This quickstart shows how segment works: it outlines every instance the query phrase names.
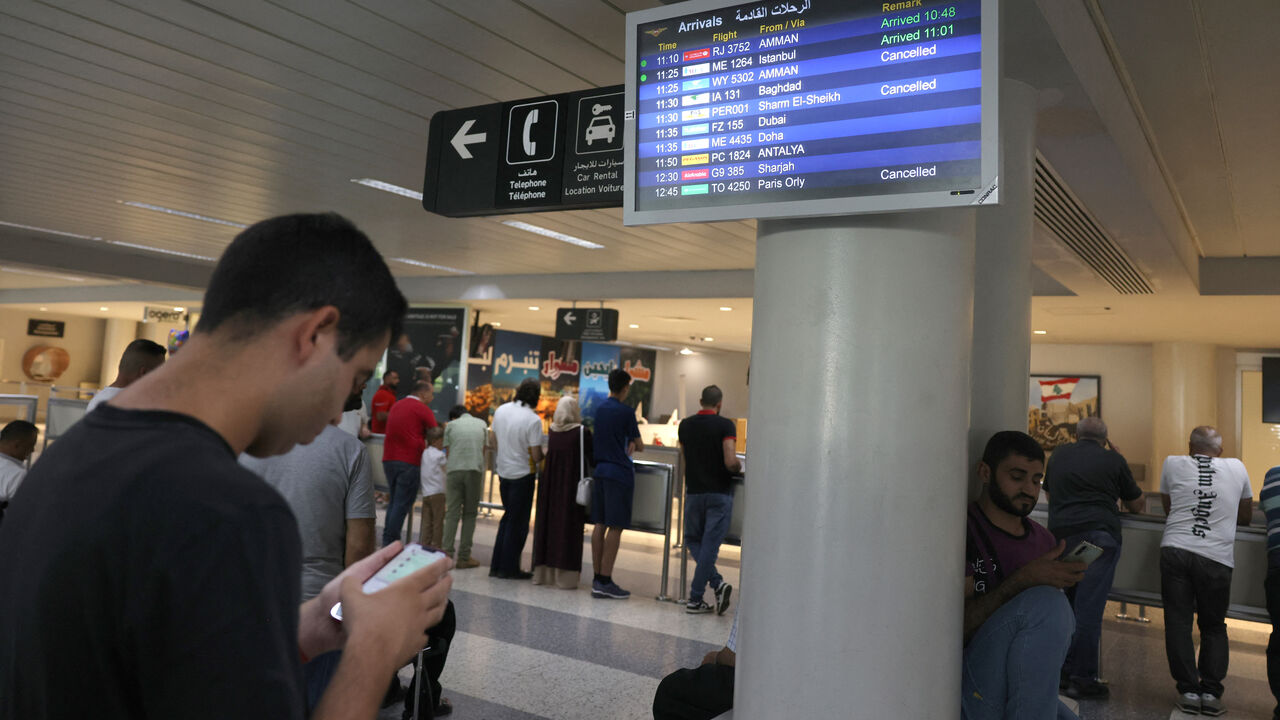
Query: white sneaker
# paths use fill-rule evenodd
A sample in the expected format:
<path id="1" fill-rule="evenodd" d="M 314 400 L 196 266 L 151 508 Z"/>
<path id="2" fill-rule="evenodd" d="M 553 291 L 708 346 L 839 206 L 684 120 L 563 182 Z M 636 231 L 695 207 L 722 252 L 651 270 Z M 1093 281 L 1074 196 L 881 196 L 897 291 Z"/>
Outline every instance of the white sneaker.
<path id="1" fill-rule="evenodd" d="M 1198 693 L 1188 692 L 1182 694 L 1179 698 L 1176 704 L 1176 709 L 1186 714 L 1197 715 L 1201 714 L 1201 697 Z"/>
<path id="2" fill-rule="evenodd" d="M 1208 716 L 1219 716 L 1224 714 L 1226 710 L 1219 698 L 1212 694 L 1206 693 L 1201 695 L 1201 707 L 1200 714 Z"/>

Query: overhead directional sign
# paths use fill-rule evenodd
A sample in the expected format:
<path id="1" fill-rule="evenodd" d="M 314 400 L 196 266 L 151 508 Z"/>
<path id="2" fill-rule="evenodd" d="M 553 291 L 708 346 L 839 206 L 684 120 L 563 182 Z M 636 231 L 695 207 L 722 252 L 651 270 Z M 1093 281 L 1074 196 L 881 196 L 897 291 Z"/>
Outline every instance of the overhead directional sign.
<path id="1" fill-rule="evenodd" d="M 617 333 L 619 314 L 616 309 L 600 308 L 558 308 L 556 315 L 556 326 L 555 337 L 559 340 L 575 340 L 609 342 L 617 339 Z"/>
<path id="2" fill-rule="evenodd" d="M 422 202 L 426 210 L 450 217 L 621 206 L 623 185 L 623 86 L 616 86 L 441 112 L 432 116 Z"/>

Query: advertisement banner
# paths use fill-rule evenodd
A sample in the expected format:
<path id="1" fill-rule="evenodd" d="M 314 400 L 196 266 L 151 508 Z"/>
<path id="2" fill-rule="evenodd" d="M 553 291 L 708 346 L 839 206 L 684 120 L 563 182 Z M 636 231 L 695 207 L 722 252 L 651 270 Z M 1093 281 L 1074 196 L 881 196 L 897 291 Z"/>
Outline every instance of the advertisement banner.
<path id="1" fill-rule="evenodd" d="M 541 395 L 538 411 L 549 423 L 553 418 L 556 405 L 563 395 L 577 395 L 580 379 L 580 360 L 581 342 L 574 340 L 560 340 L 549 338 L 543 338 L 541 348 Z"/>
<path id="2" fill-rule="evenodd" d="M 468 385 L 464 404 L 468 411 L 487 420 L 493 408 L 493 371 L 494 345 L 496 338 L 496 332 L 492 325 L 486 323 L 478 328 L 473 328 L 468 361 Z"/>
<path id="3" fill-rule="evenodd" d="M 493 398 L 491 409 L 511 400 L 514 396 L 516 389 L 524 379 L 537 379 L 540 373 L 542 336 L 517 332 L 500 331 L 496 333 L 494 348 L 494 360 L 492 374 Z"/>
<path id="4" fill-rule="evenodd" d="M 430 406 L 439 420 L 447 418 L 449 410 L 461 399 L 459 389 L 462 355 L 462 332 L 466 322 L 466 308 L 411 308 L 405 315 L 403 331 L 388 350 L 386 368 L 399 374 L 400 382 L 397 388 L 397 397 L 402 398 L 411 393 L 417 380 L 427 380 L 433 382 L 435 397 Z"/>
<path id="5" fill-rule="evenodd" d="M 593 343 L 582 343 L 581 378 L 579 382 L 579 400 L 585 425 L 593 427 L 595 410 L 609 396 L 608 381 L 609 373 L 620 366 L 620 347 Z"/>
<path id="6" fill-rule="evenodd" d="M 650 413 L 653 394 L 653 370 L 656 364 L 656 351 L 625 347 L 620 349 L 620 366 L 630 374 L 632 382 L 624 402 L 628 405 L 639 410 L 642 417 L 647 417 Z"/>

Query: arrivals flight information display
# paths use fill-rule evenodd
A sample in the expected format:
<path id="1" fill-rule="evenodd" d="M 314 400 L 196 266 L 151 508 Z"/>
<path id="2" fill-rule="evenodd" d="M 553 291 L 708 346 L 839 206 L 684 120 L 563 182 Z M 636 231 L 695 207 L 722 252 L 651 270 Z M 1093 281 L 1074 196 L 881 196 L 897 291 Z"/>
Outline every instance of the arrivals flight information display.
<path id="1" fill-rule="evenodd" d="M 993 202 L 998 170 L 996 12 L 994 0 L 867 2 L 863 0 L 798 0 L 736 4 L 695 0 L 628 15 L 627 142 L 628 182 L 623 214 L 627 224 L 892 211 Z"/>

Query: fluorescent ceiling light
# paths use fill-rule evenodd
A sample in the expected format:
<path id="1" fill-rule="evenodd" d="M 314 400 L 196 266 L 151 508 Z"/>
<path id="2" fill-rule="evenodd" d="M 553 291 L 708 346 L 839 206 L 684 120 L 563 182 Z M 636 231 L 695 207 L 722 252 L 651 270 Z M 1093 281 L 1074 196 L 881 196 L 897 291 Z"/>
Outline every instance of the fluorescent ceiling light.
<path id="1" fill-rule="evenodd" d="M 528 306 L 528 310 L 533 311 L 538 311 L 540 310 L 540 306 Z"/>
<path id="2" fill-rule="evenodd" d="M 497 327 L 501 327 L 502 323 L 500 322 L 493 322 L 488 324 L 492 325 L 490 326 Z"/>
<path id="3" fill-rule="evenodd" d="M 728 306 L 721 306 L 718 310 L 727 312 L 733 310 L 733 308 Z"/>
<path id="4" fill-rule="evenodd" d="M 658 351 L 670 351 L 671 348 L 663 346 L 650 345 L 642 344 L 637 344 L 636 347 Z"/>
<path id="5" fill-rule="evenodd" d="M 175 307 L 172 309 L 176 312 L 185 312 L 185 308 L 183 307 Z"/>
<path id="6" fill-rule="evenodd" d="M 715 338 L 711 337 L 705 337 L 704 336 L 703 341 L 708 342 L 713 342 Z"/>
<path id="7" fill-rule="evenodd" d="M 8 266 L 0 266 L 0 271 L 17 274 L 52 278 L 66 280 L 74 282 L 85 282 L 86 278 L 55 273 L 38 271 Z"/>
<path id="8" fill-rule="evenodd" d="M 641 327 L 637 324 L 631 324 L 628 326 L 632 329 L 638 329 Z"/>
<path id="9" fill-rule="evenodd" d="M 1046 335 L 1048 331 L 1044 330 L 1033 330 L 1033 333 L 1037 335 Z"/>
<path id="10" fill-rule="evenodd" d="M 369 178 L 360 178 L 358 179 L 351 179 L 351 182 L 368 187 L 415 199 L 415 200 L 422 201 L 424 195 L 420 192 L 378 180 Z"/>
<path id="11" fill-rule="evenodd" d="M 589 249 L 601 249 L 606 246 L 600 244 L 544 228 L 521 221 L 511 220 L 503 220 L 502 224 L 575 245 L 581 247 Z"/>
<path id="12" fill-rule="evenodd" d="M 40 307 L 40 311 L 48 311 L 48 308 L 46 307 Z"/>
<path id="13" fill-rule="evenodd" d="M 99 310 L 105 312 L 109 310 L 110 309 L 106 306 L 100 306 Z"/>
<path id="14" fill-rule="evenodd" d="M 683 347 L 679 352 L 680 355 L 690 356 L 696 354 L 692 350 L 687 347 Z"/>
<path id="15" fill-rule="evenodd" d="M 127 206 L 159 212 L 191 219 L 243 229 L 248 227 L 248 225 L 231 221 L 164 207 L 135 201 L 121 201 L 121 203 Z"/>
<path id="16" fill-rule="evenodd" d="M 420 267 L 458 274 L 465 275 L 474 275 L 474 272 L 436 264 L 405 258 L 398 257 L 396 258 L 391 258 L 391 260 L 405 264 Z"/>
<path id="17" fill-rule="evenodd" d="M 0 225 L 21 229 L 29 230 L 56 235 L 89 240 L 100 240 L 101 238 L 39 227 L 15 223 L 0 221 Z"/>
<path id="18" fill-rule="evenodd" d="M 105 242 L 109 244 L 136 249 L 182 257 L 210 262 L 216 262 L 217 258 L 179 251 L 115 240 L 106 240 Z"/>

